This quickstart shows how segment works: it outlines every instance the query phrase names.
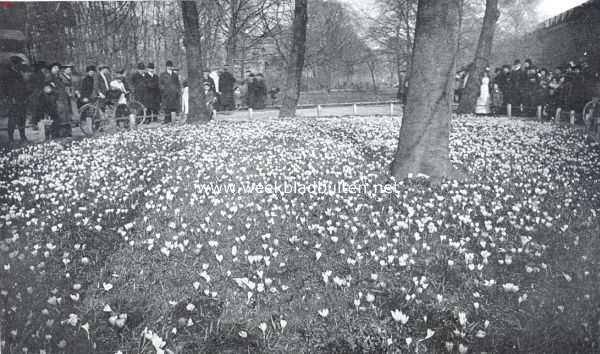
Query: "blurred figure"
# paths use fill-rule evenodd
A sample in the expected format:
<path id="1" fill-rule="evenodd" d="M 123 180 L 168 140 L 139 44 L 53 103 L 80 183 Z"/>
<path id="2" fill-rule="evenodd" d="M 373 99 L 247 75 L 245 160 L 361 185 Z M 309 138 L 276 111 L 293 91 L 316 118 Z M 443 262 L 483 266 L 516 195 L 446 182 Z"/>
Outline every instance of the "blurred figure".
<path id="1" fill-rule="evenodd" d="M 148 63 L 146 70 L 146 74 L 144 78 L 144 95 L 145 101 L 141 103 L 147 108 L 148 113 L 154 116 L 152 120 L 156 121 L 158 117 L 157 116 L 160 109 L 161 91 L 159 79 L 155 72 L 155 67 L 154 63 Z"/>
<path id="2" fill-rule="evenodd" d="M 267 95 L 267 87 L 265 83 L 263 74 L 260 73 L 256 75 L 256 81 L 254 84 L 254 109 L 265 109 L 265 102 Z"/>
<path id="3" fill-rule="evenodd" d="M 99 65 L 98 69 L 98 73 L 95 82 L 94 80 L 95 85 L 94 90 L 94 95 L 103 100 L 107 98 L 107 94 L 110 89 L 110 83 L 111 79 L 110 74 L 110 68 L 106 65 Z"/>
<path id="4" fill-rule="evenodd" d="M 166 63 L 166 71 L 160 74 L 160 79 L 161 105 L 165 113 L 165 119 L 164 124 L 172 122 L 172 113 L 178 113 L 180 106 L 180 98 L 181 90 L 179 78 L 174 69 L 172 61 L 168 60 Z"/>
<path id="5" fill-rule="evenodd" d="M 8 138 L 11 145 L 14 143 L 14 131 L 16 127 L 19 132 L 21 142 L 27 142 L 25 131 L 27 104 L 28 99 L 32 92 L 28 83 L 31 77 L 31 69 L 28 65 L 23 64 L 23 60 L 19 57 L 14 56 L 10 58 L 10 67 L 7 72 L 3 75 L 3 91 L 7 96 L 9 101 Z"/>
<path id="6" fill-rule="evenodd" d="M 489 70 L 486 69 L 483 74 L 483 76 L 480 82 L 480 93 L 476 103 L 475 114 L 480 115 L 489 115 L 491 112 L 490 107 L 491 103 L 490 90 L 490 79 Z"/>
<path id="7" fill-rule="evenodd" d="M 236 81 L 232 73 L 229 72 L 230 66 L 225 66 L 222 72 L 219 77 L 219 84 L 218 84 L 220 95 L 220 104 L 223 110 L 229 111 L 234 109 L 234 99 L 233 94 L 234 86 Z"/>
<path id="8" fill-rule="evenodd" d="M 96 67 L 92 65 L 86 67 L 86 73 L 85 77 L 81 80 L 79 92 L 80 94 L 78 101 L 78 107 L 80 108 L 84 105 L 91 102 L 95 99 L 94 91 L 96 74 Z"/>
<path id="9" fill-rule="evenodd" d="M 134 99 L 139 102 L 143 104 L 145 100 L 144 93 L 144 88 L 145 72 L 146 68 L 145 63 L 141 62 L 137 64 L 136 70 L 131 76 L 130 83 L 131 81 L 131 88 Z"/>
<path id="10" fill-rule="evenodd" d="M 203 69 L 203 83 L 209 83 L 210 87 L 211 90 L 216 93 L 216 88 L 214 79 L 211 76 L 211 75 L 210 71 L 205 69 L 204 71 Z"/>

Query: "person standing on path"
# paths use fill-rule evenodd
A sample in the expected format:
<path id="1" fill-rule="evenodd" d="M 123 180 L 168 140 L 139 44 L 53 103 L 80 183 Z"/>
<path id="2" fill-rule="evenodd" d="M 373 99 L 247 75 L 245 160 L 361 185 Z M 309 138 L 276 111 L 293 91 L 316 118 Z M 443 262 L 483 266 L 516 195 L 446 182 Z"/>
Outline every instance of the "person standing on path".
<path id="1" fill-rule="evenodd" d="M 146 74 L 144 78 L 144 92 L 145 102 L 141 103 L 147 108 L 148 114 L 153 115 L 153 121 L 157 121 L 158 113 L 160 109 L 161 97 L 161 91 L 159 79 L 155 72 L 155 67 L 154 63 L 148 63 L 146 70 Z"/>
<path id="2" fill-rule="evenodd" d="M 234 109 L 234 86 L 236 81 L 232 73 L 229 72 L 229 66 L 225 66 L 219 78 L 219 90 L 221 95 L 220 97 L 221 101 L 220 102 L 223 109 L 227 111 L 230 111 Z"/>
<path id="3" fill-rule="evenodd" d="M 14 131 L 16 127 L 19 132 L 21 142 L 27 142 L 25 131 L 26 116 L 28 99 L 32 92 L 27 82 L 30 78 L 31 74 L 31 68 L 27 65 L 22 63 L 22 59 L 18 57 L 14 57 L 15 59 L 11 58 L 11 66 L 3 79 L 4 91 L 8 97 L 10 105 L 8 125 L 8 138 L 11 145 L 14 143 Z"/>
<path id="4" fill-rule="evenodd" d="M 160 75 L 160 80 L 161 104 L 165 113 L 165 119 L 164 123 L 169 123 L 173 120 L 171 118 L 172 113 L 178 113 L 180 107 L 181 87 L 178 75 L 175 73 L 172 61 L 168 60 L 166 63 L 166 71 Z"/>

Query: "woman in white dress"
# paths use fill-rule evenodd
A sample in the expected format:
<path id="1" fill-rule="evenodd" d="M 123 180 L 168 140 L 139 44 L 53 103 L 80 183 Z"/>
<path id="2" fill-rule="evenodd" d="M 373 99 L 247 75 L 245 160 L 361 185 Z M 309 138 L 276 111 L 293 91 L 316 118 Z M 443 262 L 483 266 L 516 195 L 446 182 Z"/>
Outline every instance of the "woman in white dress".
<path id="1" fill-rule="evenodd" d="M 479 115 L 489 115 L 491 112 L 490 81 L 489 72 L 486 70 L 483 75 L 481 82 L 480 90 L 480 94 L 477 100 L 476 106 L 475 113 Z"/>

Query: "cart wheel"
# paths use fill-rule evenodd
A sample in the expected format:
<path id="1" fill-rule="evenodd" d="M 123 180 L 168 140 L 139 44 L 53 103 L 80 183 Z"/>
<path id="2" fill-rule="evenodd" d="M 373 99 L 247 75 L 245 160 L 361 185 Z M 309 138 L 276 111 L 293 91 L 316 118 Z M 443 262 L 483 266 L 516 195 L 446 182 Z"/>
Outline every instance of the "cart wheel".
<path id="1" fill-rule="evenodd" d="M 132 100 L 128 104 L 129 115 L 130 114 L 135 114 L 136 124 L 137 125 L 145 123 L 148 118 L 145 113 L 146 110 L 144 106 L 140 103 Z"/>
<path id="2" fill-rule="evenodd" d="M 83 133 L 87 136 L 91 136 L 101 128 L 103 117 L 101 110 L 97 106 L 93 104 L 86 104 L 80 108 L 80 115 L 79 126 Z M 91 124 L 88 123 L 88 118 L 91 119 Z"/>

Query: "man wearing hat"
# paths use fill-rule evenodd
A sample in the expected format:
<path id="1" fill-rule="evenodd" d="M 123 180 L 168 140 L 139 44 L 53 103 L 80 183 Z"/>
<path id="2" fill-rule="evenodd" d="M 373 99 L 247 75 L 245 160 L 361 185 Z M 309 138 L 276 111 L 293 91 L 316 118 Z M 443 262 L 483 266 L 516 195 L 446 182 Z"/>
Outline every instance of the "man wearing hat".
<path id="1" fill-rule="evenodd" d="M 181 88 L 178 75 L 175 73 L 172 61 L 168 60 L 166 63 L 166 71 L 160 75 L 160 81 L 161 103 L 165 113 L 165 123 L 171 122 L 171 113 L 178 113 L 180 106 Z"/>
<path id="2" fill-rule="evenodd" d="M 78 101 L 78 106 L 79 108 L 85 104 L 92 102 L 95 98 L 94 94 L 94 90 L 96 75 L 96 68 L 93 64 L 86 67 L 86 75 L 81 81 L 79 90 L 80 94 Z"/>
<path id="3" fill-rule="evenodd" d="M 146 74 L 144 78 L 144 96 L 145 100 L 141 103 L 147 108 L 149 114 L 153 115 L 156 117 L 152 120 L 156 121 L 158 113 L 160 109 L 161 97 L 161 91 L 159 79 L 155 72 L 155 67 L 154 63 L 149 63 L 146 67 Z"/>
<path id="4" fill-rule="evenodd" d="M 11 65 L 3 80 L 6 88 L 6 92 L 10 103 L 10 110 L 8 124 L 8 133 L 9 143 L 12 144 L 14 140 L 14 131 L 17 127 L 22 142 L 26 142 L 25 125 L 28 99 L 32 92 L 27 82 L 31 75 L 31 69 L 27 64 L 23 64 L 22 58 L 14 57 L 22 60 L 13 59 L 11 56 Z"/>

